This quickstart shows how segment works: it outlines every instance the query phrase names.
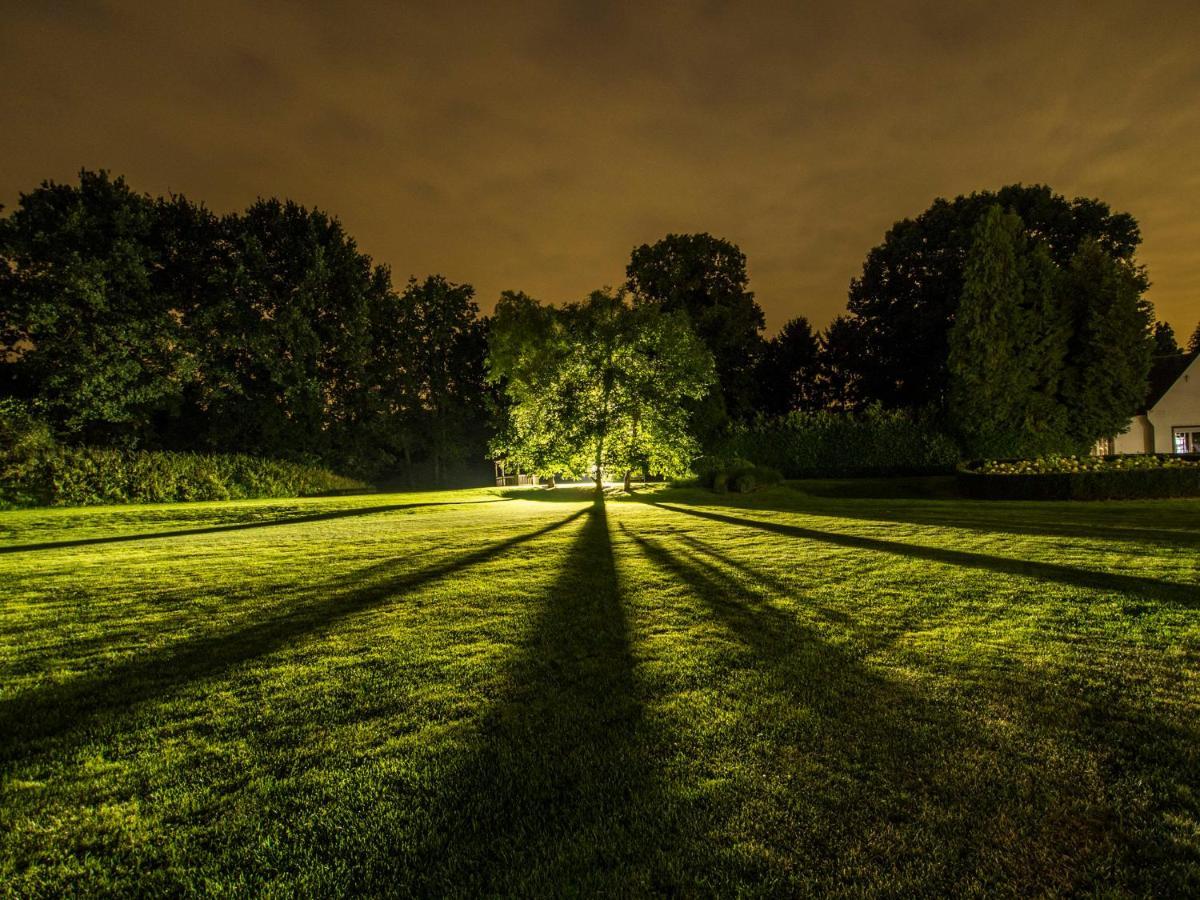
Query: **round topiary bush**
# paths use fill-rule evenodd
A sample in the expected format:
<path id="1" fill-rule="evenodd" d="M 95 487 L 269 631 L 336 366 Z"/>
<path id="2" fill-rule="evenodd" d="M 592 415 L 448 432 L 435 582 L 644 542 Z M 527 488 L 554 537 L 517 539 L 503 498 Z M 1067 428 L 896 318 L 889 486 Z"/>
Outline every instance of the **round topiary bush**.
<path id="1" fill-rule="evenodd" d="M 978 461 L 958 466 L 958 486 L 964 496 L 981 499 L 1060 500 L 1145 499 L 1200 496 L 1200 455 L 1162 455 L 1093 456 L 1054 456 L 1031 459 Z"/>
<path id="2" fill-rule="evenodd" d="M 754 491 L 757 486 L 757 482 L 753 473 L 746 472 L 739 474 L 734 478 L 733 485 L 734 490 L 739 493 L 749 493 Z"/>

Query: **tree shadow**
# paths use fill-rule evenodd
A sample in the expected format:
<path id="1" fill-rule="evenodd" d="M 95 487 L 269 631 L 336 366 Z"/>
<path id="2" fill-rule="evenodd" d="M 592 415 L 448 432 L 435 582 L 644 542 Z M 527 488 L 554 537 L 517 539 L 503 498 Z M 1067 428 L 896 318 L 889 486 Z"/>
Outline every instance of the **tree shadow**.
<path id="1" fill-rule="evenodd" d="M 124 713 L 141 704 L 166 695 L 186 685 L 215 677 L 235 666 L 269 654 L 306 635 L 329 627 L 341 620 L 420 587 L 454 575 L 562 527 L 586 514 L 584 509 L 538 529 L 488 545 L 445 562 L 414 571 L 389 575 L 388 571 L 403 561 L 394 558 L 318 585 L 308 593 L 309 598 L 283 613 L 226 631 L 205 634 L 179 642 L 163 651 L 150 651 L 96 674 L 26 691 L 0 704 L 0 762 L 9 763 L 37 753 L 42 745 Z"/>
<path id="2" fill-rule="evenodd" d="M 979 569 L 1098 590 L 1132 593 L 1187 607 L 1200 606 L 1200 586 L 1176 583 L 1129 575 L 1091 571 L 1063 565 L 906 543 L 878 538 L 827 531 L 783 523 L 744 518 L 666 503 L 647 501 L 662 509 L 721 523 L 760 530 L 781 535 L 855 549 L 893 554 L 967 568 Z"/>
<path id="3" fill-rule="evenodd" d="M 1187 547 L 1200 547 L 1200 514 L 1193 529 L 1169 529 L 1153 526 L 1109 524 L 1096 518 L 1098 508 L 1110 517 L 1117 512 L 1123 517 L 1145 517 L 1152 524 L 1158 512 L 1133 506 L 1101 507 L 1082 501 L 1035 501 L 1011 503 L 1003 501 L 962 500 L 930 494 L 862 490 L 848 495 L 837 494 L 833 489 L 815 492 L 805 487 L 789 485 L 778 491 L 752 497 L 743 502 L 714 493 L 699 505 L 682 499 L 677 502 L 689 505 L 716 506 L 749 511 L 760 509 L 866 521 L 939 527 L 983 533 L 1005 533 L 1043 537 L 1081 538 L 1096 541 L 1128 541 Z M 1072 516 L 1092 516 L 1088 522 L 1070 522 Z M 870 499 L 900 501 L 895 505 L 883 505 Z"/>
<path id="4" fill-rule="evenodd" d="M 1103 787 L 1080 798 L 1074 770 L 1053 755 L 1049 762 L 1029 754 L 1034 746 L 1053 754 L 1082 745 L 1098 756 L 1112 785 L 1135 766 L 1134 784 L 1146 777 L 1171 779 L 1178 791 L 1195 756 L 1179 731 L 1157 716 L 1146 715 L 1131 735 L 1124 704 L 1087 706 L 1087 729 L 1062 716 L 1064 700 L 1049 684 L 1046 721 L 1021 729 L 990 730 L 986 716 L 962 715 L 952 703 L 928 701 L 915 687 L 872 672 L 859 655 L 831 645 L 788 610 L 773 605 L 768 591 L 748 584 L 714 561 L 625 530 L 649 562 L 690 590 L 748 651 L 746 671 L 764 676 L 739 696 L 781 698 L 766 707 L 798 712 L 780 723 L 757 716 L 753 727 L 772 729 L 765 768 L 772 773 L 802 772 L 802 781 L 788 781 L 773 815 L 757 825 L 751 838 L 766 845 L 768 858 L 789 858 L 793 871 L 804 871 L 804 891 L 820 893 L 888 883 L 900 894 L 954 895 L 1003 888 L 1011 893 L 1070 893 L 1107 884 L 1178 884 L 1171 872 L 1197 855 L 1178 846 L 1154 848 L 1173 811 L 1162 807 L 1124 811 L 1130 822 L 1116 820 L 1121 800 Z M 1156 763 L 1110 755 L 1104 733 L 1122 733 L 1121 742 L 1155 733 L 1176 735 Z M 990 682 L 976 699 L 997 698 L 1015 711 L 1024 709 L 1019 689 Z M 787 823 L 802 823 L 803 845 L 795 844 Z M 768 864 L 761 873 L 741 872 L 742 880 L 774 874 Z"/>
<path id="5" fill-rule="evenodd" d="M 419 896 L 533 895 L 562 890 L 568 893 L 604 893 L 614 885 L 646 885 L 647 828 L 661 827 L 660 817 L 648 812 L 653 802 L 650 759 L 625 612 L 622 606 L 604 503 L 597 498 L 546 597 L 523 650 L 507 669 L 508 692 L 486 713 L 471 751 L 454 765 L 452 777 L 441 785 L 429 815 L 428 840 L 385 882 L 388 892 Z M 354 885 L 354 892 L 380 890 L 380 884 Z"/>
<path id="6" fill-rule="evenodd" d="M 796 589 L 794 585 L 762 569 L 748 565 L 720 551 L 711 544 L 687 533 L 678 533 L 677 538 L 697 552 L 711 557 L 727 567 L 737 571 L 755 583 L 768 585 L 776 593 L 786 595 L 793 593 Z M 848 624 L 852 621 L 849 616 L 840 611 L 819 604 L 813 606 L 824 618 L 842 624 Z"/>
<path id="7" fill-rule="evenodd" d="M 773 696 L 790 709 L 806 711 L 794 727 L 779 725 L 769 752 L 778 760 L 769 764 L 772 771 L 791 765 L 806 773 L 806 781 L 788 786 L 797 794 L 781 806 L 804 822 L 805 861 L 826 880 L 825 889 L 835 888 L 843 875 L 852 878 L 850 860 L 869 867 L 881 861 L 861 858 L 876 829 L 890 829 L 897 844 L 887 864 L 895 874 L 920 863 L 919 856 L 931 836 L 922 818 L 934 809 L 941 824 L 962 829 L 957 852 L 975 854 L 968 821 L 975 813 L 971 798 L 963 796 L 944 762 L 958 740 L 959 725 L 950 710 L 925 704 L 912 690 L 867 669 L 852 653 L 833 647 L 789 612 L 772 605 L 763 589 L 748 586 L 721 567 L 688 552 L 624 529 L 648 561 L 689 590 L 737 642 L 747 649 L 745 671 L 761 675 L 760 701 Z M 795 854 L 791 834 L 764 821 L 755 836 L 777 854 Z M 946 888 L 971 868 L 970 858 L 961 861 L 965 872 L 949 873 Z M 831 877 L 844 864 L 847 870 Z"/>
<path id="8" fill-rule="evenodd" d="M 29 544 L 11 545 L 0 545 L 0 554 L 29 552 L 165 538 L 186 537 L 287 525 L 304 524 L 426 507 L 470 505 L 480 503 L 502 502 L 498 499 L 478 501 L 433 501 L 373 506 L 269 519 L 190 529 L 183 529 L 159 532 L 106 536 Z"/>

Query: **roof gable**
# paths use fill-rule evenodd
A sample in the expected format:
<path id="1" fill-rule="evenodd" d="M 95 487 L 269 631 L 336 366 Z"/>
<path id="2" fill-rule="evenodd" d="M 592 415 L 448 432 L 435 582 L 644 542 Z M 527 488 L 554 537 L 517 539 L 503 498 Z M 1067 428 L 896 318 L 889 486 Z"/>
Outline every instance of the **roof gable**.
<path id="1" fill-rule="evenodd" d="M 1178 354 L 1156 357 L 1153 361 L 1149 377 L 1149 385 L 1144 410 L 1149 412 L 1164 397 L 1190 367 L 1200 358 L 1200 354 Z"/>

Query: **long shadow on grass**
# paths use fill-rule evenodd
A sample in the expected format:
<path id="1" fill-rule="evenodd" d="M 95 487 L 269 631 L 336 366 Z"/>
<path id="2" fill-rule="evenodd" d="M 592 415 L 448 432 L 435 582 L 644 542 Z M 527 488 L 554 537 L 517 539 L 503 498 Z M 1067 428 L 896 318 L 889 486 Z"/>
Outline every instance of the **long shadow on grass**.
<path id="1" fill-rule="evenodd" d="M 843 498 L 832 492 L 811 493 L 804 485 L 798 485 L 764 497 L 756 497 L 747 505 L 728 503 L 729 508 L 744 510 L 771 510 L 867 521 L 940 527 L 984 533 L 1005 533 L 1043 537 L 1080 538 L 1093 541 L 1123 541 L 1187 547 L 1200 547 L 1200 515 L 1195 516 L 1196 528 L 1168 529 L 1154 526 L 1161 522 L 1156 511 L 1132 507 L 1111 508 L 1073 501 L 1024 504 L 960 499 L 880 494 L 878 498 L 871 497 L 871 492 L 852 493 Z M 1131 524 L 1105 524 L 1105 518 L 1116 512 L 1123 518 L 1156 523 L 1146 526 Z M 1089 521 L 1071 521 L 1070 515 L 1082 516 L 1086 514 L 1094 518 Z M 707 505 L 722 505 L 718 495 L 714 495 Z M 1067 510 L 1066 503 L 1075 504 Z"/>
<path id="2" fill-rule="evenodd" d="M 0 705 L 0 762 L 7 763 L 38 752 L 40 744 L 121 714 L 138 704 L 161 696 L 190 683 L 211 678 L 241 663 L 267 655 L 293 641 L 381 603 L 395 600 L 404 593 L 456 574 L 564 526 L 587 513 L 586 508 L 531 532 L 488 545 L 440 564 L 383 578 L 377 577 L 397 562 L 392 560 L 351 573 L 319 587 L 311 599 L 280 614 L 232 630 L 188 639 L 160 652 L 150 652 L 97 674 L 24 692 Z M 363 579 L 376 577 L 364 587 Z"/>
<path id="3" fill-rule="evenodd" d="M 487 713 L 474 748 L 452 768 L 429 812 L 428 841 L 413 856 L 397 860 L 402 870 L 391 875 L 385 889 L 393 894 L 425 896 L 534 895 L 557 892 L 589 893 L 646 884 L 643 862 L 655 846 L 645 838 L 645 828 L 662 828 L 661 816 L 646 813 L 651 772 L 625 614 L 622 607 L 603 501 L 596 502 L 561 564 L 561 574 L 547 592 L 524 649 L 507 670 L 509 692 Z M 372 893 L 385 885 L 367 884 L 354 888 Z"/>
<path id="4" fill-rule="evenodd" d="M 863 536 L 839 533 L 783 523 L 744 518 L 670 504 L 647 501 L 662 509 L 721 523 L 757 529 L 781 535 L 856 549 L 906 556 L 951 565 L 1039 579 L 1078 587 L 1143 595 L 1184 606 L 1200 606 L 1200 586 L 1181 584 L 1122 574 L 1095 572 L 1062 565 L 926 546 Z"/>
<path id="5" fill-rule="evenodd" d="M 1068 892 L 1093 886 L 1107 872 L 1105 858 L 1120 835 L 1120 825 L 1106 818 L 1108 798 L 1087 797 L 1077 808 L 1069 772 L 1049 770 L 1000 743 L 1012 735 L 993 735 L 966 721 L 950 705 L 931 703 L 909 686 L 872 672 L 857 655 L 834 646 L 790 612 L 769 603 L 769 592 L 746 584 L 718 562 L 625 530 L 649 561 L 690 590 L 744 647 L 751 680 L 740 696 L 757 735 L 747 761 L 776 780 L 776 801 L 756 811 L 749 839 L 765 847 L 761 859 L 785 860 L 799 883 L 780 888 L 779 893 L 825 893 L 887 885 L 898 894 L 948 894 L 988 892 L 1001 885 L 1009 893 Z M 742 872 L 743 883 L 761 882 L 779 871 L 765 864 L 763 872 Z M 1031 780 L 1041 803 L 1030 803 Z M 1063 731 L 1056 737 L 1066 745 L 1073 739 Z M 735 808 L 727 814 L 745 819 Z"/>
<path id="6" fill-rule="evenodd" d="M 950 765 L 961 727 L 949 710 L 931 707 L 904 686 L 869 671 L 856 656 L 832 646 L 793 614 L 767 603 L 768 592 L 747 585 L 727 570 L 689 551 L 622 528 L 648 561 L 688 590 L 745 650 L 743 667 L 735 664 L 728 677 L 736 681 L 738 669 L 762 680 L 742 696 L 753 728 L 771 728 L 769 740 L 759 731 L 749 760 L 776 778 L 794 771 L 801 778 L 776 786 L 787 793 L 768 808 L 786 817 L 778 823 L 766 819 L 751 826 L 752 838 L 766 846 L 762 858 L 787 859 L 802 874 L 806 891 L 845 888 L 847 883 L 873 883 L 885 873 L 902 885 L 907 874 L 920 868 L 922 855 L 941 851 L 934 825 L 956 835 L 954 870 L 938 873 L 944 890 L 973 872 L 976 839 L 970 821 L 972 800 L 959 791 Z M 778 722 L 770 713 L 752 711 L 756 702 L 795 716 Z M 871 857 L 882 833 L 892 845 L 883 859 Z M 743 873 L 744 878 L 768 877 L 767 870 Z M 736 807 L 725 814 L 741 818 Z"/>
<path id="7" fill-rule="evenodd" d="M 186 537 L 286 525 L 302 524 L 426 507 L 469 505 L 480 503 L 503 502 L 499 499 L 482 501 L 421 502 L 384 505 L 331 511 L 320 513 L 189 529 L 97 537 L 29 544 L 0 546 L 0 554 L 41 551 L 85 546 L 179 537 Z"/>

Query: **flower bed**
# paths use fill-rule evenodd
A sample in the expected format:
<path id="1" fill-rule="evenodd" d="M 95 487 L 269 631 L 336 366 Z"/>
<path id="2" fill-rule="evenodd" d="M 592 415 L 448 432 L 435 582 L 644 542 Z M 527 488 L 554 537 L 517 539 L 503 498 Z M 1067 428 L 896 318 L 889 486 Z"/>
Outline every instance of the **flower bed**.
<path id="1" fill-rule="evenodd" d="M 1200 496 L 1200 455 L 1130 455 L 1126 456 L 1056 456 L 1033 459 L 984 461 L 964 464 L 958 467 L 958 487 L 964 496 L 982 499 L 1051 500 L 1078 499 L 1132 499 Z"/>

